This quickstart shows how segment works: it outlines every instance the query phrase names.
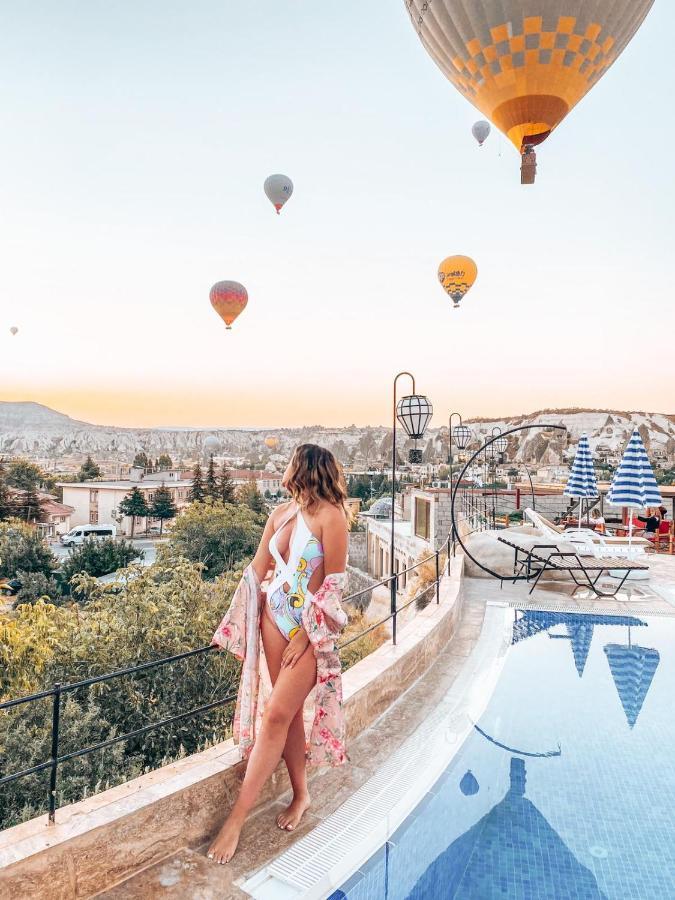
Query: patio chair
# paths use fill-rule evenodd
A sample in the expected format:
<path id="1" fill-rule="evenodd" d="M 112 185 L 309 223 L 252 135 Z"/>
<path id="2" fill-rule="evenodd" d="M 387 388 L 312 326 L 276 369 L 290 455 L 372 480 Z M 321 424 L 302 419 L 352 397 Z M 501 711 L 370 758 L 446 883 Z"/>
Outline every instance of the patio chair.
<path id="1" fill-rule="evenodd" d="M 543 543 L 528 547 L 500 536 L 497 540 L 514 549 L 514 575 L 525 574 L 527 581 L 534 580 L 529 594 L 534 591 L 540 579 L 546 571 L 570 576 L 577 586 L 590 589 L 598 598 L 614 598 L 629 577 L 645 571 L 647 567 L 646 563 L 617 557 L 607 557 L 585 556 L 576 550 L 560 549 L 560 543 Z M 602 590 L 598 585 L 604 573 L 618 579 L 618 584 L 611 586 L 611 590 Z"/>

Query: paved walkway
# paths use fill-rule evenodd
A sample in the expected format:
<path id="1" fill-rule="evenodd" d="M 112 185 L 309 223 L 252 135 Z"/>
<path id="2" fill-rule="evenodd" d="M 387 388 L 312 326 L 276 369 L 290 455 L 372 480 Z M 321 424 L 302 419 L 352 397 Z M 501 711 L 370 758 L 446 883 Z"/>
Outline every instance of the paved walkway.
<path id="1" fill-rule="evenodd" d="M 651 581 L 628 586 L 616 599 L 598 599 L 566 582 L 542 583 L 529 597 L 527 584 L 504 584 L 485 578 L 467 578 L 464 583 L 464 611 L 460 627 L 445 651 L 422 678 L 403 694 L 394 706 L 349 746 L 350 763 L 344 768 L 314 774 L 310 784 L 314 804 L 293 836 L 281 831 L 275 826 L 275 818 L 289 801 L 289 794 L 261 808 L 248 822 L 243 832 L 239 849 L 232 863 L 223 868 L 206 859 L 207 846 L 183 849 L 99 896 L 108 900 L 150 900 L 154 898 L 202 900 L 244 899 L 246 895 L 235 885 L 269 862 L 336 809 L 369 778 L 427 716 L 451 686 L 480 634 L 486 601 L 501 602 L 520 609 L 535 608 L 543 610 L 618 614 L 675 616 L 675 556 L 650 556 Z"/>
<path id="2" fill-rule="evenodd" d="M 247 897 L 235 885 L 269 862 L 341 805 L 354 791 L 364 783 L 425 718 L 452 684 L 480 633 L 484 614 L 484 602 L 477 598 L 465 602 L 462 621 L 456 635 L 436 662 L 389 710 L 348 746 L 350 761 L 347 766 L 314 774 L 310 782 L 313 804 L 298 830 L 291 835 L 278 829 L 275 824 L 276 816 L 290 801 L 290 794 L 261 808 L 249 820 L 243 831 L 238 853 L 228 866 L 218 866 L 206 858 L 207 845 L 195 848 L 185 848 L 111 889 L 97 896 L 106 900 L 148 900 L 152 898 L 206 900 Z"/>

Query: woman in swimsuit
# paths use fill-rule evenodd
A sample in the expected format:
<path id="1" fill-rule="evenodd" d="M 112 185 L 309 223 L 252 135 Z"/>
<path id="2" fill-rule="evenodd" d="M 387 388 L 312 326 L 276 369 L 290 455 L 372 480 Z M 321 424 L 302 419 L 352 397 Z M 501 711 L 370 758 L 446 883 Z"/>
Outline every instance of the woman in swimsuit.
<path id="1" fill-rule="evenodd" d="M 269 517 L 252 564 L 260 583 L 273 571 L 273 576 L 266 589 L 260 621 L 262 641 L 273 689 L 265 709 L 261 728 L 252 750 L 238 798 L 208 853 L 208 857 L 220 863 L 227 863 L 235 852 L 243 825 L 263 786 L 283 756 L 293 790 L 293 798 L 286 810 L 277 817 L 277 825 L 284 830 L 293 831 L 310 804 L 306 770 L 306 742 L 303 721 L 303 704 L 317 680 L 316 660 L 302 622 L 302 609 L 329 574 L 345 572 L 348 546 L 347 516 L 345 509 L 346 490 L 343 477 L 332 453 L 316 445 L 304 444 L 296 449 L 281 481 L 293 499 L 277 508 Z"/>

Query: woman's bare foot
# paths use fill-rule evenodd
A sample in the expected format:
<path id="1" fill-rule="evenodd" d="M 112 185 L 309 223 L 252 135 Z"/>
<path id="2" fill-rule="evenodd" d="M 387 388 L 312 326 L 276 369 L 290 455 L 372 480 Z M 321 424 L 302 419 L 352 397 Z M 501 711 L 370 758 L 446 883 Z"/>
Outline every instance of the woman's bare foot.
<path id="1" fill-rule="evenodd" d="M 276 821 L 279 828 L 283 830 L 291 831 L 295 829 L 299 823 L 304 813 L 310 807 L 310 795 L 306 793 L 297 797 L 294 795 L 293 799 L 285 811 L 279 814 Z"/>
<path id="2" fill-rule="evenodd" d="M 241 830 L 243 826 L 244 819 L 232 814 L 226 820 L 216 838 L 209 849 L 207 856 L 220 864 L 227 864 L 232 858 L 237 848 Z"/>

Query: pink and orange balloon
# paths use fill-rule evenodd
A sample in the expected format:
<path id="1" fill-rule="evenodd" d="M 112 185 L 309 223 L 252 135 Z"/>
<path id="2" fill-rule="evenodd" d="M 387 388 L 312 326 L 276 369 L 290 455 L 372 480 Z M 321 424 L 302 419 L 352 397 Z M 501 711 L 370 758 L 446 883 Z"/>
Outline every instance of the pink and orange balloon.
<path id="1" fill-rule="evenodd" d="M 220 281 L 213 285 L 210 291 L 210 301 L 214 309 L 226 324 L 227 330 L 231 329 L 232 324 L 248 304 L 248 295 L 244 286 L 235 281 Z"/>

